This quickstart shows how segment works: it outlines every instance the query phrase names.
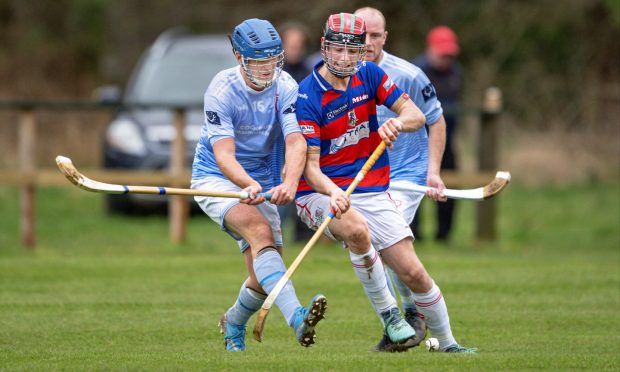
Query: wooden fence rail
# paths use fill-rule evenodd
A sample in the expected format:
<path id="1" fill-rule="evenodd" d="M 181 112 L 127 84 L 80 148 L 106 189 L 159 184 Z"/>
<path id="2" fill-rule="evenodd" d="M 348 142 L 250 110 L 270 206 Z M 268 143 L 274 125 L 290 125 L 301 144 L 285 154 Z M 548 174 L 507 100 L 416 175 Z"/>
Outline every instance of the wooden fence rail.
<path id="1" fill-rule="evenodd" d="M 67 112 L 90 110 L 117 110 L 121 105 L 107 105 L 89 101 L 74 102 L 24 101 L 0 101 L 0 110 L 11 110 L 19 112 L 18 127 L 18 169 L 0 170 L 0 185 L 17 185 L 20 189 L 20 235 L 23 246 L 28 249 L 34 249 L 36 245 L 36 208 L 35 204 L 36 188 L 40 186 L 62 186 L 73 187 L 57 169 L 38 169 L 36 162 L 37 124 L 36 111 L 47 110 Z M 476 111 L 480 116 L 479 153 L 478 160 L 479 172 L 472 174 L 445 171 L 442 176 L 446 184 L 452 187 L 471 187 L 485 184 L 495 176 L 497 161 L 497 131 L 498 119 L 502 111 L 501 92 L 495 88 L 489 88 L 486 93 L 482 108 Z M 127 171 L 92 169 L 85 170 L 85 174 L 94 179 L 109 183 L 122 184 L 156 185 L 189 188 L 190 173 L 185 162 L 186 145 L 183 136 L 177 135 L 172 142 L 170 168 L 166 171 Z M 172 195 L 169 199 L 169 233 L 171 241 L 179 243 L 185 240 L 187 220 L 189 215 L 189 207 L 186 197 Z M 492 199 L 479 203 L 476 214 L 476 237 L 482 240 L 492 240 L 496 238 L 496 208 L 495 203 Z M 125 105 L 134 108 L 166 108 L 174 111 L 174 125 L 177 133 L 184 133 L 185 113 L 190 108 L 202 107 L 201 104 L 181 105 L 162 104 L 154 103 Z"/>

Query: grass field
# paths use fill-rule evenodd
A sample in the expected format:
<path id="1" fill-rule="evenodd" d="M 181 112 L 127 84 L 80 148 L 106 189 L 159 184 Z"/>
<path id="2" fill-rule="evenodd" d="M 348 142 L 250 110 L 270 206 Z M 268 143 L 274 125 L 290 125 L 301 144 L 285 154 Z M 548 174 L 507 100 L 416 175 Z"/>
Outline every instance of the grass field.
<path id="1" fill-rule="evenodd" d="M 37 202 L 38 249 L 32 253 L 21 249 L 18 238 L 18 191 L 14 188 L 0 187 L 0 363 L 0 370 L 115 370 L 119 369 L 144 370 L 391 370 L 521 370 L 525 369 L 620 370 L 620 186 L 616 184 L 592 184 L 579 186 L 528 189 L 512 184 L 498 199 L 500 239 L 494 243 L 477 243 L 473 236 L 473 202 L 461 202 L 458 206 L 458 220 L 453 242 L 445 246 L 425 240 L 415 245 L 419 255 L 445 294 L 455 336 L 463 345 L 479 347 L 478 355 L 445 355 L 418 348 L 399 354 L 374 354 L 367 351 L 380 337 L 381 328 L 350 266 L 347 254 L 336 245 L 323 243 L 312 250 L 293 278 L 299 296 L 305 304 L 317 291 L 325 294 L 329 301 L 328 318 L 318 326 L 317 344 L 305 350 L 298 345 L 278 310 L 274 308 L 267 322 L 265 340 L 261 345 L 249 338 L 247 353 L 233 354 L 225 352 L 216 325 L 221 313 L 232 303 L 245 274 L 241 258 L 234 243 L 205 217 L 191 218 L 186 244 L 177 246 L 169 242 L 167 220 L 163 217 L 134 218 L 106 217 L 102 211 L 101 196 L 70 188 L 39 190 Z M 290 264 L 302 246 L 288 246 L 284 260 Z M 430 228 L 431 207 L 424 208 L 425 227 Z"/>

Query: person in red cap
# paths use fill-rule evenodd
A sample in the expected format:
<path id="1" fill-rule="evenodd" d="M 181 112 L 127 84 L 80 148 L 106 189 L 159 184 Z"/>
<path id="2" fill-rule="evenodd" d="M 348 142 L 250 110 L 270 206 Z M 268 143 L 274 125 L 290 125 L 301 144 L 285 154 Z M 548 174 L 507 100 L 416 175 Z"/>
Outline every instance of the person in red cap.
<path id="1" fill-rule="evenodd" d="M 426 38 L 427 47 L 424 55 L 415 59 L 413 63 L 422 69 L 435 87 L 437 97 L 443 107 L 446 126 L 446 139 L 445 148 L 441 165 L 441 170 L 450 169 L 457 169 L 457 161 L 454 149 L 454 135 L 457 125 L 457 116 L 459 96 L 462 88 L 462 70 L 456 59 L 460 52 L 460 48 L 457 35 L 451 28 L 442 25 L 431 29 Z M 445 202 L 437 203 L 437 228 L 435 238 L 440 241 L 447 241 L 452 227 L 455 204 L 454 199 L 449 199 Z M 419 239 L 421 238 L 420 220 L 418 217 L 420 213 L 419 209 L 411 225 L 415 236 Z"/>

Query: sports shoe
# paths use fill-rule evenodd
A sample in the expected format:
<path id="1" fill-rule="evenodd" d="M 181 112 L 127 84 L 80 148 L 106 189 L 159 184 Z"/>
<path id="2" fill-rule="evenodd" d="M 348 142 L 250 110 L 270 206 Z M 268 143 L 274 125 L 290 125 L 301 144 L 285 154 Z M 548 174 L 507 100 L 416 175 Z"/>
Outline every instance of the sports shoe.
<path id="1" fill-rule="evenodd" d="M 315 327 L 320 320 L 324 318 L 327 305 L 326 297 L 321 294 L 317 294 L 312 300 L 307 308 L 299 307 L 295 312 L 293 320 L 292 327 L 295 332 L 298 341 L 302 346 L 307 347 L 315 343 Z"/>
<path id="2" fill-rule="evenodd" d="M 409 339 L 405 344 L 398 344 L 391 341 L 388 336 L 384 334 L 382 339 L 368 351 L 375 352 L 402 352 L 407 351 L 410 347 L 417 346 L 415 345 L 408 346 L 410 345 Z"/>
<path id="3" fill-rule="evenodd" d="M 452 353 L 467 353 L 474 354 L 477 352 L 477 348 L 469 348 L 461 346 L 457 343 L 455 343 L 441 350 L 441 352 Z"/>
<path id="4" fill-rule="evenodd" d="M 393 343 L 404 345 L 406 344 L 408 348 L 413 346 L 413 339 L 416 335 L 415 331 L 402 317 L 397 306 L 380 314 L 385 324 L 385 328 L 384 332 Z"/>
<path id="5" fill-rule="evenodd" d="M 218 322 L 218 326 L 220 330 L 220 333 L 224 335 L 224 344 L 227 351 L 235 352 L 240 351 L 245 351 L 245 345 L 246 325 L 240 325 L 240 326 L 228 323 L 227 320 L 227 313 L 225 312 Z"/>
<path id="6" fill-rule="evenodd" d="M 412 309 L 406 309 L 405 314 L 405 320 L 410 326 L 414 328 L 416 335 L 409 343 L 409 341 L 404 344 L 399 344 L 392 342 L 385 334 L 383 337 L 377 344 L 369 350 L 373 352 L 402 352 L 412 347 L 418 346 L 425 338 L 427 327 L 420 313 Z"/>
<path id="7" fill-rule="evenodd" d="M 413 327 L 416 333 L 416 335 L 413 341 L 416 347 L 424 340 L 426 336 L 427 327 L 422 317 L 422 315 L 415 310 L 411 309 L 405 309 L 405 319 L 409 325 Z"/>

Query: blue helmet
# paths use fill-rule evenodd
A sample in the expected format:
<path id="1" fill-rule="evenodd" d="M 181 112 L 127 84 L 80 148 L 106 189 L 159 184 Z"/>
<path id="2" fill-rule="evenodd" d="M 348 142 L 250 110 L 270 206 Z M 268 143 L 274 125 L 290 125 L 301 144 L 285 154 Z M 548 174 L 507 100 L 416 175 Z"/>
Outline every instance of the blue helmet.
<path id="1" fill-rule="evenodd" d="M 230 38 L 234 53 L 237 52 L 241 55 L 240 65 L 247 78 L 252 84 L 260 89 L 266 88 L 272 85 L 274 81 L 278 78 L 282 70 L 284 58 L 284 54 L 281 39 L 278 33 L 269 21 L 254 18 L 244 21 L 235 28 Z"/>
<path id="2" fill-rule="evenodd" d="M 274 27 L 269 21 L 254 18 L 245 21 L 236 26 L 231 37 L 231 41 L 234 51 L 238 51 L 244 58 L 261 59 L 277 56 L 283 53 L 281 38 Z"/>

